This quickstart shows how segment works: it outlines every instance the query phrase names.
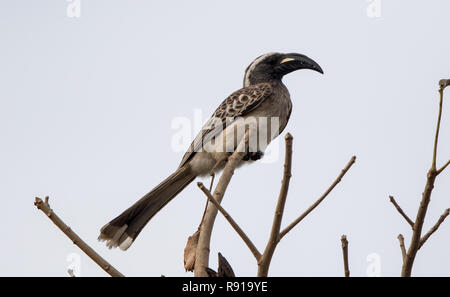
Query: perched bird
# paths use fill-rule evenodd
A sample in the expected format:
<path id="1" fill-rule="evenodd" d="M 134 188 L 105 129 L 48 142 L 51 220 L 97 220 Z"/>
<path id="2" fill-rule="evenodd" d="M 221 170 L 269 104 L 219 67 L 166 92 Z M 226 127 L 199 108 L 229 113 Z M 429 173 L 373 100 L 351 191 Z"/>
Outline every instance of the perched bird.
<path id="1" fill-rule="evenodd" d="M 244 86 L 224 100 L 206 123 L 192 143 L 175 172 L 117 217 L 101 228 L 99 240 L 106 241 L 108 248 L 117 247 L 123 250 L 128 249 L 151 218 L 197 177 L 220 171 L 224 167 L 228 157 L 232 154 L 245 135 L 245 131 L 250 131 L 250 137 L 242 162 L 258 160 L 262 155 L 268 144 L 283 131 L 290 117 L 292 106 L 289 93 L 282 81 L 284 75 L 299 69 L 310 69 L 322 73 L 321 67 L 314 61 L 304 55 L 293 53 L 288 54 L 276 53 L 268 53 L 257 58 L 246 68 L 244 79 Z M 251 135 L 257 135 L 257 141 L 252 141 Z M 275 128 L 277 133 L 271 133 Z"/>

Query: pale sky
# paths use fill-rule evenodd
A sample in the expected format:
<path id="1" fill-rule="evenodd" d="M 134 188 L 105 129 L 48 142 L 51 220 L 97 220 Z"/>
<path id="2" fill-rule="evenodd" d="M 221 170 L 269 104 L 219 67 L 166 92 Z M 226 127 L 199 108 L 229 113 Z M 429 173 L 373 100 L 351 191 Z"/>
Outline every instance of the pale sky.
<path id="1" fill-rule="evenodd" d="M 282 226 L 291 222 L 321 195 L 354 154 L 358 161 L 338 186 L 318 208 L 281 241 L 274 255 L 269 276 L 343 276 L 343 269 L 340 236 L 347 234 L 351 276 L 364 276 L 375 266 L 381 276 L 399 276 L 402 259 L 396 235 L 402 232 L 408 245 L 412 231 L 389 202 L 388 195 L 392 194 L 411 218 L 415 217 L 430 165 L 437 112 L 439 78 L 450 78 L 449 1 L 380 1 L 380 10 L 368 10 L 369 1 L 264 1 L 260 0 L 142 1 L 81 0 L 80 18 L 67 17 L 67 1 L 2 1 L 0 5 L 0 133 L 1 137 L 0 172 L 0 194 L 4 206 L 1 218 L 0 276 L 65 276 L 74 253 L 80 255 L 81 276 L 107 276 L 33 205 L 34 197 L 49 195 L 52 208 L 66 223 L 126 276 L 192 276 L 183 269 L 183 251 L 187 238 L 196 230 L 203 211 L 205 198 L 194 182 L 152 219 L 128 251 L 110 250 L 97 241 L 98 230 L 174 171 L 184 154 L 172 148 L 174 118 L 194 119 L 199 110 L 205 120 L 227 96 L 241 87 L 245 68 L 259 55 L 274 51 L 303 53 L 322 65 L 324 76 L 311 71 L 297 71 L 285 77 L 284 81 L 291 94 L 293 110 L 287 129 L 294 137 L 293 174 Z M 280 141 L 280 157 L 272 162 L 262 162 L 241 168 L 235 173 L 222 204 L 262 251 L 268 239 L 283 169 L 283 147 Z M 237 276 L 255 276 L 257 268 L 252 254 L 222 216 L 218 215 L 212 237 L 211 268 L 217 268 L 217 251 L 226 256 Z M 413 270 L 415 276 L 450 276 L 450 224 L 448 220 L 419 251 Z M 425 233 L 450 205 L 450 174 L 449 170 L 438 177 L 424 228 Z M 445 98 L 438 161 L 440 166 L 450 158 L 450 93 Z"/>

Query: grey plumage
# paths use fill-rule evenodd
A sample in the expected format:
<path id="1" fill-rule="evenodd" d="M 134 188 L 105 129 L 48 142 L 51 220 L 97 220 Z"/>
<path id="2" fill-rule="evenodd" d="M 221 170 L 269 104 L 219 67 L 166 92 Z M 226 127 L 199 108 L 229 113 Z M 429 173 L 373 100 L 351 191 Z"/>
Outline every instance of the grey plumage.
<path id="1" fill-rule="evenodd" d="M 270 53 L 259 57 L 247 67 L 244 79 L 244 87 L 233 93 L 222 102 L 198 134 L 188 149 L 176 171 L 120 215 L 103 227 L 100 232 L 99 240 L 106 241 L 108 247 L 119 247 L 123 250 L 127 249 L 152 217 L 198 176 L 222 169 L 228 156 L 233 152 L 243 136 L 244 127 L 250 126 L 250 130 L 257 134 L 265 133 L 269 135 L 266 143 L 257 142 L 253 145 L 249 144 L 248 151 L 243 160 L 256 160 L 260 158 L 270 141 L 283 131 L 289 119 L 292 109 L 292 104 L 288 90 L 281 81 L 282 76 L 290 72 L 305 68 L 314 70 L 323 73 L 319 65 L 309 58 L 299 54 L 288 54 Z M 267 133 L 273 130 L 273 123 L 269 121 L 262 126 L 260 122 L 272 118 L 278 119 L 276 133 Z M 255 122 L 247 121 L 255 118 Z"/>
<path id="2" fill-rule="evenodd" d="M 245 87 L 233 93 L 223 101 L 205 124 L 202 129 L 198 134 L 183 157 L 180 166 L 184 165 L 196 152 L 199 152 L 203 145 L 213 139 L 234 121 L 238 116 L 244 116 L 254 109 L 273 93 L 273 88 L 271 83 L 261 83 L 259 84 Z"/>

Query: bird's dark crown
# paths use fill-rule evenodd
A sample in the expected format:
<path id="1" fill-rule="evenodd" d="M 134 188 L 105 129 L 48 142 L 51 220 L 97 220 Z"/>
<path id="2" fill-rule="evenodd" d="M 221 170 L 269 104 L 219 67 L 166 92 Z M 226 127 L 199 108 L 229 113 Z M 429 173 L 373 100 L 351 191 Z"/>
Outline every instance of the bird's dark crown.
<path id="1" fill-rule="evenodd" d="M 254 84 L 274 80 L 281 80 L 284 75 L 299 69 L 310 69 L 318 72 L 323 73 L 322 69 L 316 62 L 304 55 L 293 53 L 286 54 L 278 53 L 268 53 L 257 58 L 246 68 L 244 79 L 244 87 Z"/>

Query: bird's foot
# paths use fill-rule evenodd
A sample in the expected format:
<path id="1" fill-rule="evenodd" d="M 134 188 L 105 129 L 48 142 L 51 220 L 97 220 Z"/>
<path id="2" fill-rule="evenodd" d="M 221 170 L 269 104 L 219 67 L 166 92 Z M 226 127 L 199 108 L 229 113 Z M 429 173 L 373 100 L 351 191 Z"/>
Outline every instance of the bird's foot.
<path id="1" fill-rule="evenodd" d="M 247 152 L 247 153 L 243 158 L 244 161 L 254 161 L 258 160 L 262 158 L 264 153 L 260 151 L 255 151 L 257 152 Z"/>

